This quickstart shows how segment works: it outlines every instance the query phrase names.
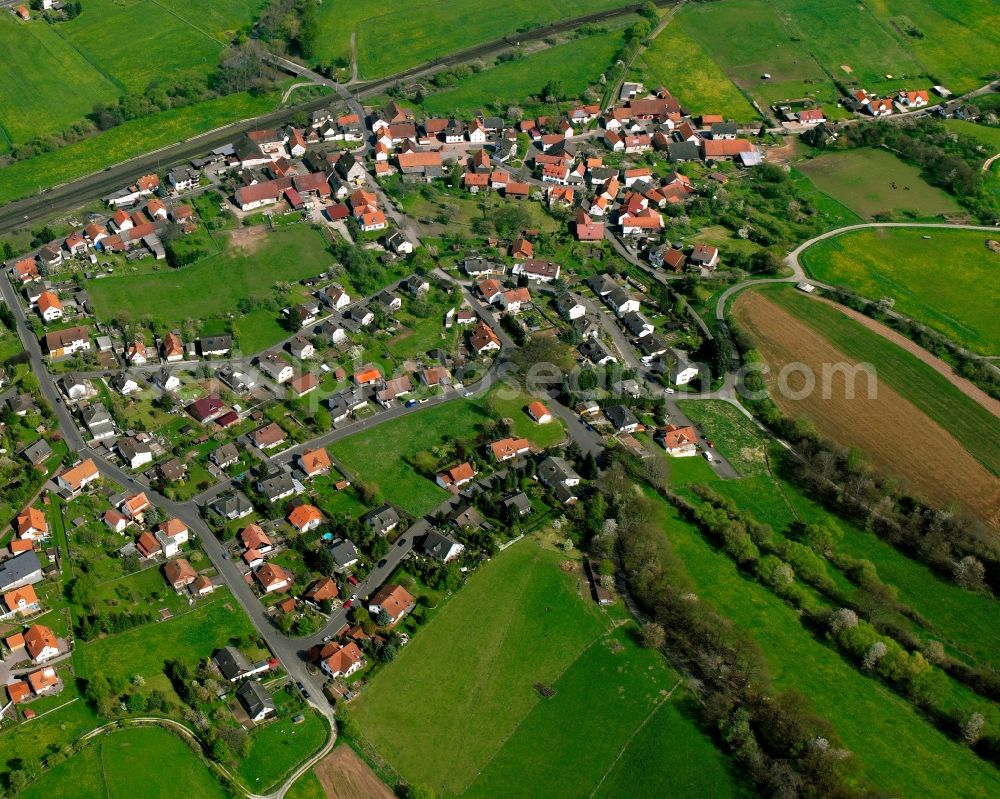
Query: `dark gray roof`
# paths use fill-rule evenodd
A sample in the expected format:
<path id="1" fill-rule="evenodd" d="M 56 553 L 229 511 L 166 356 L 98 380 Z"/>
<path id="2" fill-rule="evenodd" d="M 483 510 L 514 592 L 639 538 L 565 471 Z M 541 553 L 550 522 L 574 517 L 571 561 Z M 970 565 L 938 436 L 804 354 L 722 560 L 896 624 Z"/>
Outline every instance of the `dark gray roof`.
<path id="1" fill-rule="evenodd" d="M 696 161 L 700 159 L 700 151 L 697 145 L 691 142 L 669 142 L 667 146 L 668 154 L 671 161 Z"/>
<path id="2" fill-rule="evenodd" d="M 622 405 L 615 405 L 605 409 L 604 414 L 616 429 L 621 429 L 628 426 L 638 424 L 638 420 L 629 408 Z"/>
<path id="3" fill-rule="evenodd" d="M 238 491 L 233 493 L 220 496 L 213 501 L 209 506 L 222 516 L 235 518 L 241 515 L 244 515 L 252 510 L 252 505 L 249 501 L 241 492 Z"/>
<path id="4" fill-rule="evenodd" d="M 389 504 L 385 504 L 380 507 L 366 513 L 362 518 L 362 522 L 367 525 L 372 527 L 377 533 L 384 533 L 399 522 L 399 515 L 395 508 Z"/>
<path id="5" fill-rule="evenodd" d="M 547 484 L 551 485 L 560 484 L 567 480 L 579 480 L 579 476 L 566 460 L 560 456 L 548 456 L 538 466 L 537 470 L 539 475 Z"/>
<path id="6" fill-rule="evenodd" d="M 514 508 L 520 513 L 525 513 L 531 511 L 532 507 L 529 499 L 526 494 L 521 491 L 504 499 L 503 502 L 505 506 Z"/>
<path id="7" fill-rule="evenodd" d="M 228 646 L 219 650 L 213 657 L 213 659 L 223 676 L 228 680 L 234 680 L 249 671 L 249 663 L 240 651 L 233 647 Z"/>
<path id="8" fill-rule="evenodd" d="M 266 478 L 258 483 L 258 489 L 267 499 L 272 501 L 294 490 L 294 484 L 291 477 L 288 474 L 282 473 Z"/>
<path id="9" fill-rule="evenodd" d="M 329 549 L 331 555 L 337 567 L 344 568 L 358 559 L 358 553 L 354 543 L 347 539 L 343 539 L 332 544 Z"/>
<path id="10" fill-rule="evenodd" d="M 0 591 L 6 591 L 12 586 L 27 580 L 35 572 L 40 572 L 41 564 L 37 554 L 32 549 L 0 563 Z"/>
<path id="11" fill-rule="evenodd" d="M 237 696 L 249 714 L 253 718 L 265 711 L 275 711 L 275 705 L 274 700 L 264 687 L 255 681 L 250 680 L 243 683 L 236 692 Z"/>
<path id="12" fill-rule="evenodd" d="M 52 455 L 53 451 L 48 442 L 44 438 L 39 440 L 23 449 L 21 454 L 31 463 L 41 463 L 46 460 Z"/>
<path id="13" fill-rule="evenodd" d="M 452 549 L 458 542 L 436 530 L 432 530 L 425 535 L 421 548 L 422 552 L 431 557 L 442 560 L 450 553 Z"/>

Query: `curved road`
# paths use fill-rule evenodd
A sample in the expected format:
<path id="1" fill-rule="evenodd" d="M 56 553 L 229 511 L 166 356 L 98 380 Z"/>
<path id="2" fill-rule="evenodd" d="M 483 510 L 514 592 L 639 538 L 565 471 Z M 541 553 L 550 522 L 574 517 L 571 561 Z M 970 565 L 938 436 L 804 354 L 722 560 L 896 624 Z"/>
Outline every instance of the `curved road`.
<path id="1" fill-rule="evenodd" d="M 722 293 L 717 301 L 715 313 L 717 321 L 725 323 L 725 308 L 728 301 L 732 296 L 746 288 L 757 285 L 798 282 L 804 280 L 823 288 L 832 289 L 836 287 L 817 281 L 807 276 L 802 266 L 800 258 L 803 252 L 818 242 L 858 230 L 885 228 L 915 228 L 983 231 L 997 233 L 1000 237 L 1000 227 L 980 225 L 937 223 L 879 222 L 872 222 L 841 227 L 816 236 L 799 245 L 786 256 L 785 262 L 792 270 L 792 276 L 783 278 L 750 279 L 734 285 Z"/>

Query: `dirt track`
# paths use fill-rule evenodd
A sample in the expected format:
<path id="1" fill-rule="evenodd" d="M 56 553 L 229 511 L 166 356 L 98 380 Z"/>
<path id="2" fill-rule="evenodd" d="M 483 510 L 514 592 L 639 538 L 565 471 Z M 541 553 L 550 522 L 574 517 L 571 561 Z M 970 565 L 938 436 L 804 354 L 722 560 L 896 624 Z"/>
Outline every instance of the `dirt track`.
<path id="1" fill-rule="evenodd" d="M 1000 529 L 1000 481 L 971 456 L 951 434 L 882 381 L 876 381 L 876 398 L 869 399 L 864 380 L 858 381 L 853 400 L 845 397 L 846 381 L 843 375 L 834 376 L 828 398 L 823 399 L 819 387 L 823 364 L 856 363 L 816 331 L 774 303 L 750 291 L 738 298 L 733 309 L 735 318 L 751 336 L 773 372 L 768 383 L 773 399 L 786 414 L 809 417 L 821 433 L 849 447 L 857 447 L 878 469 L 901 479 L 904 489 L 942 505 L 956 502 L 996 529 Z M 817 376 L 817 389 L 802 399 L 793 399 L 776 390 L 774 378 L 783 365 L 794 362 L 806 363 Z M 787 382 L 792 392 L 801 388 L 805 379 L 793 374 Z"/>
<path id="2" fill-rule="evenodd" d="M 1000 417 L 1000 402 L 989 395 L 967 379 L 956 374 L 951 366 L 893 329 L 859 312 L 824 298 L 816 297 L 815 298 L 835 308 L 854 320 L 915 356 L 948 379 L 956 388 L 998 417 Z"/>
<path id="3" fill-rule="evenodd" d="M 347 745 L 339 745 L 312 769 L 322 785 L 328 799 L 394 799 L 394 794 L 375 774 L 365 762 Z"/>

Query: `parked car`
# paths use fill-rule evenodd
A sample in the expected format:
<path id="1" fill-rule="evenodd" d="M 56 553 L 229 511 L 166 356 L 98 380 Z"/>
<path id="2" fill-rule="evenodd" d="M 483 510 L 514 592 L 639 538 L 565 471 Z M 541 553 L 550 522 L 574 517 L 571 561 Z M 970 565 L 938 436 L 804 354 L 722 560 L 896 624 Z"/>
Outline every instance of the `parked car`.
<path id="1" fill-rule="evenodd" d="M 385 566 L 387 562 L 387 560 L 383 558 L 378 563 L 376 567 L 381 568 Z"/>
<path id="2" fill-rule="evenodd" d="M 405 402 L 405 407 L 408 408 L 414 407 L 417 403 L 417 400 L 413 399 L 409 400 Z"/>
<path id="3" fill-rule="evenodd" d="M 712 453 L 706 450 L 702 453 L 704 458 L 709 462 L 713 462 L 713 460 Z"/>
<path id="4" fill-rule="evenodd" d="M 343 608 L 345 609 L 349 609 L 352 605 L 354 600 L 350 599 L 343 603 Z"/>
<path id="5" fill-rule="evenodd" d="M 347 581 L 353 586 L 359 585 L 359 581 L 356 576 L 352 574 L 348 576 Z"/>
<path id="6" fill-rule="evenodd" d="M 397 545 L 399 546 L 403 546 L 407 543 L 405 538 L 401 538 L 398 542 Z"/>

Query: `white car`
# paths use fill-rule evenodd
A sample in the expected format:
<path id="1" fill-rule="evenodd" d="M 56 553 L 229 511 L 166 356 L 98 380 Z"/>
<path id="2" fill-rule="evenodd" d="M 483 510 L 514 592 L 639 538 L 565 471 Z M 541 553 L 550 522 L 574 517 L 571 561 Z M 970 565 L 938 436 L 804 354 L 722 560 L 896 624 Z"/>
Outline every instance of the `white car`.
<path id="1" fill-rule="evenodd" d="M 706 450 L 702 453 L 704 458 L 709 462 L 713 462 L 713 460 L 712 453 Z"/>
<path id="2" fill-rule="evenodd" d="M 666 388 L 665 389 L 665 393 L 668 394 L 673 394 L 675 393 L 675 389 L 668 387 Z"/>
<path id="3" fill-rule="evenodd" d="M 464 396 L 467 398 L 474 396 L 474 392 L 470 391 L 466 392 L 465 392 Z"/>

